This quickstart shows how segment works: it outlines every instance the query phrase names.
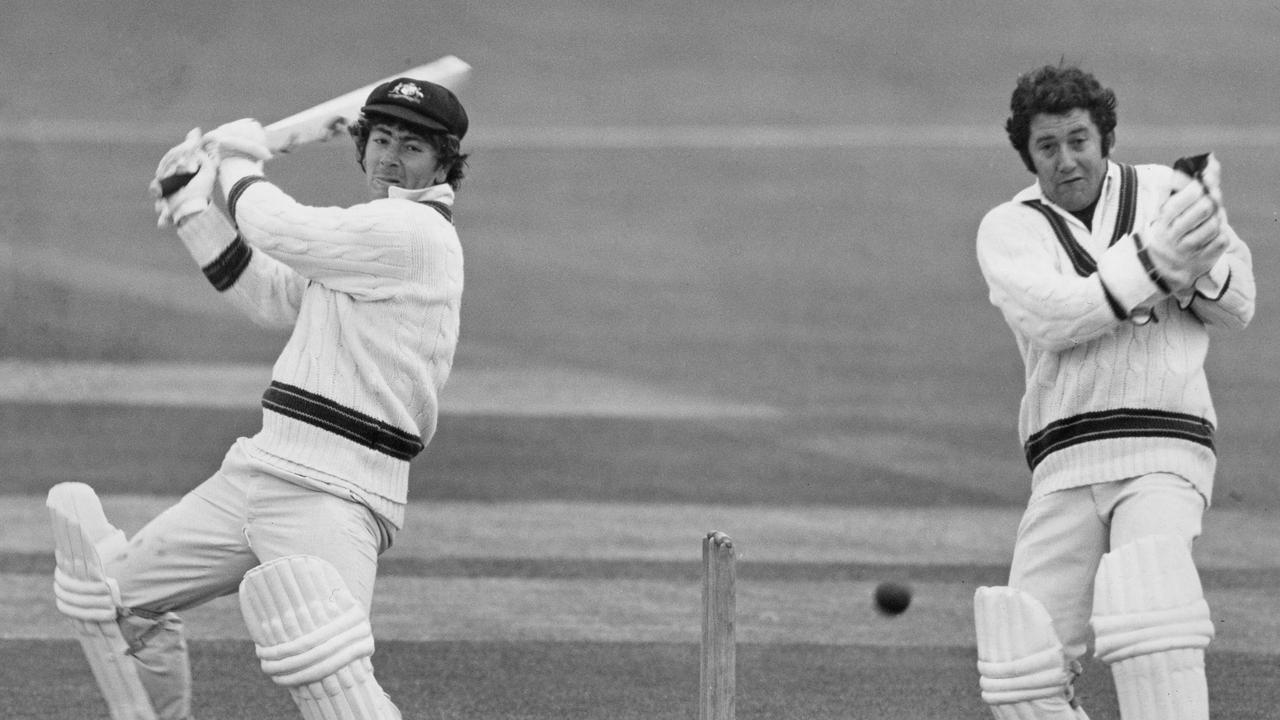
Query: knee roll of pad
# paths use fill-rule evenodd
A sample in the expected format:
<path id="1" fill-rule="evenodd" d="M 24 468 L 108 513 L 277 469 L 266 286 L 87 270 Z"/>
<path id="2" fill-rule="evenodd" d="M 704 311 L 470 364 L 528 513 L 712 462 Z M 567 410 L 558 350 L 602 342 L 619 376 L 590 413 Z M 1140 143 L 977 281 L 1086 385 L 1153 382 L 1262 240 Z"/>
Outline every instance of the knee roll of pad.
<path id="1" fill-rule="evenodd" d="M 104 570 L 102 558 L 115 552 L 128 542 L 124 532 L 113 526 L 107 520 L 96 495 L 90 486 L 79 483 L 60 483 L 50 490 L 46 504 L 49 510 L 55 541 L 55 561 L 54 590 L 56 606 L 63 613 L 77 620 L 93 622 L 115 622 L 121 603 L 117 584 Z"/>
<path id="2" fill-rule="evenodd" d="M 289 688 L 296 703 L 307 720 L 397 720 L 400 716 L 373 676 L 371 657 L 374 651 L 374 640 L 367 616 L 333 565 L 312 556 L 292 555 L 259 566 L 247 573 L 240 587 L 240 605 L 264 672 L 276 683 Z"/>
<path id="3" fill-rule="evenodd" d="M 1058 718 L 1074 720 L 1080 716 L 1069 700 L 1074 675 L 1048 613 L 1040 602 L 1026 592 L 1011 587 L 981 587 L 975 594 L 975 625 L 978 649 L 978 667 L 983 700 L 990 705 L 998 718 Z"/>
<path id="4" fill-rule="evenodd" d="M 1122 715 L 1127 720 L 1203 720 L 1208 718 L 1208 696 L 1204 665 L 1204 649 L 1214 637 L 1215 630 L 1187 542 L 1172 536 L 1150 536 L 1134 541 L 1104 556 L 1095 581 L 1093 626 L 1097 657 L 1111 666 Z"/>
<path id="5" fill-rule="evenodd" d="M 55 568 L 54 585 L 55 604 L 59 611 L 73 619 L 97 623 L 114 622 L 118 616 L 120 603 L 118 590 L 113 580 L 105 577 L 91 578 L 77 577 L 60 567 Z"/>
<path id="6" fill-rule="evenodd" d="M 1184 542 L 1172 536 L 1150 536 L 1128 544 L 1104 556 L 1095 581 L 1094 612 L 1091 622 L 1096 640 L 1096 655 L 1102 662 L 1113 663 L 1133 657 L 1182 648 L 1205 648 L 1214 637 L 1215 631 L 1190 550 Z"/>

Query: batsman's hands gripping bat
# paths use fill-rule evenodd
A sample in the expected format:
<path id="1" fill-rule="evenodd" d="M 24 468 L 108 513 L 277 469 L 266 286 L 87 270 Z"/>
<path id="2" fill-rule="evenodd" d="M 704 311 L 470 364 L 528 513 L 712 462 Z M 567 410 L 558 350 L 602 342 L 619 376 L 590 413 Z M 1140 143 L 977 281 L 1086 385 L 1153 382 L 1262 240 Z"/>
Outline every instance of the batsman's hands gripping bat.
<path id="1" fill-rule="evenodd" d="M 157 226 L 161 228 L 179 225 L 187 218 L 207 208 L 210 203 L 217 172 L 217 162 L 208 151 L 199 128 L 193 128 L 182 142 L 170 149 L 162 158 L 158 165 L 155 178 L 150 184 L 149 188 L 155 200 L 154 206 L 158 216 Z M 189 181 L 174 191 L 166 194 L 162 190 L 163 181 L 179 173 L 189 176 Z"/>
<path id="2" fill-rule="evenodd" d="M 227 123 L 211 131 L 204 136 L 204 145 L 214 157 L 218 168 L 219 181 L 224 192 L 229 192 L 236 179 L 252 175 L 261 176 L 264 172 L 264 162 L 273 156 L 268 146 L 268 141 L 264 128 L 255 120 L 247 118 Z"/>
<path id="3" fill-rule="evenodd" d="M 287 153 L 303 145 L 327 140 L 343 132 L 357 117 L 370 92 L 380 84 L 399 77 L 407 77 L 433 82 L 455 90 L 465 81 L 471 70 L 471 66 L 455 56 L 449 55 L 378 80 L 265 126 L 267 150 L 273 154 Z M 192 175 L 188 172 L 165 178 L 161 183 L 162 195 L 168 195 L 190 180 Z"/>
<path id="4" fill-rule="evenodd" d="M 265 130 L 258 121 L 246 118 L 224 124 L 207 133 L 204 137 L 206 147 L 210 147 L 219 158 L 241 157 L 259 163 L 271 159 L 273 154 L 269 146 L 270 141 Z"/>
<path id="5" fill-rule="evenodd" d="M 1222 230 L 1229 227 L 1221 186 L 1221 163 L 1212 152 L 1190 158 L 1181 159 L 1173 165 L 1175 169 L 1191 176 L 1214 205 L 1214 218 L 1220 229 L 1210 240 L 1188 250 L 1194 253 L 1189 268 L 1193 284 L 1202 276 L 1210 272 L 1227 249 L 1230 241 L 1230 232 Z"/>

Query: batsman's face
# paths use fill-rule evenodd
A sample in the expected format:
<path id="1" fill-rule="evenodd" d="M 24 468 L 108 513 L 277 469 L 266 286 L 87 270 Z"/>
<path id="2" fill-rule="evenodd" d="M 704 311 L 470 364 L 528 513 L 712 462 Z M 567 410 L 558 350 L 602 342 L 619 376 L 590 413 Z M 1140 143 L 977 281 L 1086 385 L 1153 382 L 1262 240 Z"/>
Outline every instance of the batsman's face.
<path id="1" fill-rule="evenodd" d="M 1099 196 L 1107 168 L 1104 142 L 1110 142 L 1109 138 L 1103 138 L 1087 110 L 1076 108 L 1065 114 L 1038 114 L 1032 118 L 1030 125 L 1029 149 L 1040 187 L 1047 198 L 1068 211 L 1076 211 L 1086 208 Z"/>
<path id="2" fill-rule="evenodd" d="M 423 137 L 411 131 L 385 125 L 375 124 L 370 131 L 364 158 L 367 184 L 371 198 L 386 198 L 389 186 L 396 186 L 406 189 L 420 189 L 443 182 L 447 171 L 439 166 L 435 150 Z"/>

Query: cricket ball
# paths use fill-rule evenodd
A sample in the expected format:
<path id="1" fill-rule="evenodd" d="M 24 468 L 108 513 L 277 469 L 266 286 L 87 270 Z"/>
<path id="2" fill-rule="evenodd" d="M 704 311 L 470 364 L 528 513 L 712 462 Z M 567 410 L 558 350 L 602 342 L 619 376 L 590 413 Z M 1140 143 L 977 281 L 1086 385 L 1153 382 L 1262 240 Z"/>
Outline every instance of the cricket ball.
<path id="1" fill-rule="evenodd" d="M 898 615 L 905 611 L 910 604 L 912 597 L 912 591 L 908 585 L 896 582 L 883 582 L 876 586 L 873 597 L 875 606 L 880 613 L 887 615 Z"/>

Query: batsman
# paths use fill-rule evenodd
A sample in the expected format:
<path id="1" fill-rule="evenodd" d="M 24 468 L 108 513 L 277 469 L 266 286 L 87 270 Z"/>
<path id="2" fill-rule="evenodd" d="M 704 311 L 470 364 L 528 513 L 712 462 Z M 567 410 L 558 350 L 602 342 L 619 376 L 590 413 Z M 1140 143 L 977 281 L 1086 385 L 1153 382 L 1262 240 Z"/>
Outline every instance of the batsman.
<path id="1" fill-rule="evenodd" d="M 264 162 L 272 157 L 262 124 L 247 118 L 203 134 L 197 128 L 160 160 L 152 190 L 161 226 L 172 226 L 210 284 L 228 301 L 261 325 L 292 329 L 262 397 L 262 427 L 232 444 L 216 472 L 129 538 L 109 523 L 91 486 L 78 483 L 57 484 L 47 496 L 56 540 L 55 592 L 59 609 L 70 616 L 114 720 L 178 720 L 192 717 L 188 655 L 178 611 L 236 592 L 263 671 L 289 692 L 305 719 L 388 720 L 402 717 L 374 677 L 370 658 L 375 648 L 369 619 L 377 562 L 404 523 L 410 463 L 436 431 L 439 394 L 449 376 L 459 332 L 464 256 L 452 221 L 454 201 L 468 158 L 459 148 L 469 120 L 455 93 L 440 84 L 404 77 L 376 86 L 350 129 L 370 200 L 347 208 L 304 206 L 264 177 Z M 160 190 L 182 175 L 193 175 L 185 185 L 167 196 Z"/>
<path id="2" fill-rule="evenodd" d="M 1216 418 L 1204 367 L 1211 329 L 1244 329 L 1254 314 L 1255 285 L 1249 249 L 1228 223 L 1223 201 L 1220 162 L 1209 154 L 1166 165 L 1121 163 L 1111 156 L 1116 143 L 1116 96 L 1090 73 L 1066 64 L 1035 69 L 1017 79 L 1006 127 L 1009 140 L 1037 181 L 985 215 L 978 230 L 975 250 L 990 296 L 1011 329 L 1026 369 L 1018 426 L 1031 476 L 1031 493 L 1017 532 L 1007 586 L 979 588 L 974 598 L 981 694 L 998 720 L 1085 720 L 1087 716 L 1073 690 L 1088 643 L 1111 669 L 1123 720 L 1207 720 L 1209 713 L 1204 653 L 1215 632 L 1191 551 L 1213 493 Z"/>

